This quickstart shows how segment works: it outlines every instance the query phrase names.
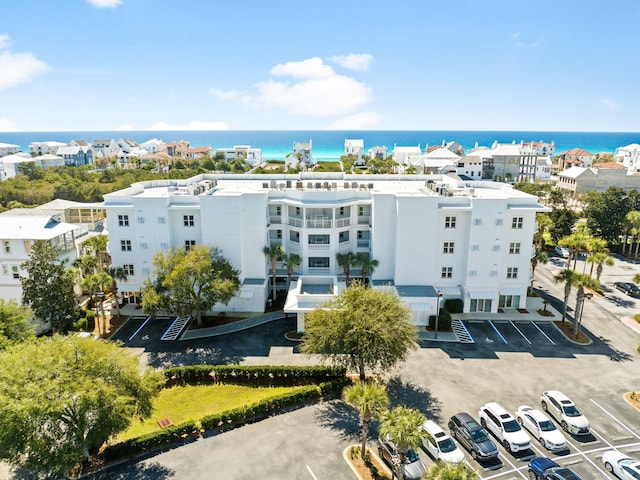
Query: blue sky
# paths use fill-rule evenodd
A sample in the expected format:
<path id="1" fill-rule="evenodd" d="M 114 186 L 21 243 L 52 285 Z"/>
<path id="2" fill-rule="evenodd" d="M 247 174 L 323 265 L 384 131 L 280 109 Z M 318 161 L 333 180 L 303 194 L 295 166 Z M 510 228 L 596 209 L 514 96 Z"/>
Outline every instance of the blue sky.
<path id="1" fill-rule="evenodd" d="M 637 0 L 583 1 L 535 0 L 393 0 L 290 1 L 286 0 L 22 0 L 3 2 L 0 18 L 0 131 L 155 130 L 205 129 L 258 130 L 305 129 L 616 131 L 640 132 L 640 49 L 636 31 L 640 21 L 640 4 Z"/>

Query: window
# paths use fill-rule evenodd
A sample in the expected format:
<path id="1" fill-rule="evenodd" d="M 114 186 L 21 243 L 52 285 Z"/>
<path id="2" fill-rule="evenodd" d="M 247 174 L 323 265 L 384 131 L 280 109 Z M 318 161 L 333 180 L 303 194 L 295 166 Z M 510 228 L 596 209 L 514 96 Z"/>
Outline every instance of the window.
<path id="1" fill-rule="evenodd" d="M 163 224 L 165 223 L 165 217 L 161 216 L 162 217 L 158 217 L 158 223 Z"/>
<path id="2" fill-rule="evenodd" d="M 301 211 L 300 207 L 295 207 L 295 214 L 296 216 L 300 216 L 301 215 Z"/>
<path id="3" fill-rule="evenodd" d="M 492 249 L 495 253 L 496 252 L 500 251 L 500 245 L 493 245 Z"/>
<path id="4" fill-rule="evenodd" d="M 183 218 L 183 223 L 185 227 L 193 227 L 195 226 L 194 217 L 193 215 L 184 215 Z"/>
<path id="5" fill-rule="evenodd" d="M 290 241 L 292 242 L 299 243 L 299 239 L 300 235 L 299 232 L 295 231 L 290 231 Z"/>
<path id="6" fill-rule="evenodd" d="M 475 244 L 471 246 L 471 250 L 474 251 L 479 251 L 479 245 Z"/>
<path id="7" fill-rule="evenodd" d="M 282 239 L 282 230 L 276 230 L 276 238 L 278 239 Z"/>
<path id="8" fill-rule="evenodd" d="M 520 245 L 522 245 L 518 242 L 512 242 L 510 243 L 509 252 L 511 254 L 519 254 L 520 252 Z"/>
<path id="9" fill-rule="evenodd" d="M 19 279 L 19 268 L 17 265 L 13 265 L 15 266 L 12 266 L 12 273 L 13 279 Z"/>
<path id="10" fill-rule="evenodd" d="M 512 222 L 512 228 L 515 229 L 522 229 L 523 227 L 523 217 L 513 217 Z"/>
<path id="11" fill-rule="evenodd" d="M 444 254 L 453 254 L 454 252 L 454 242 L 444 242 L 443 251 Z"/>
<path id="12" fill-rule="evenodd" d="M 144 218 L 143 216 L 139 216 L 138 218 L 137 216 L 137 223 L 139 224 L 143 224 L 144 222 Z"/>
<path id="13" fill-rule="evenodd" d="M 143 249 L 147 249 L 147 243 L 145 242 L 141 242 L 140 244 L 140 248 Z"/>
<path id="14" fill-rule="evenodd" d="M 8 254 L 11 253 L 10 241 L 4 241 L 3 244 L 4 248 L 4 252 Z"/>
<path id="15" fill-rule="evenodd" d="M 500 226 L 501 225 L 503 224 L 503 219 L 501 218 L 497 218 L 496 221 L 496 225 Z"/>
<path id="16" fill-rule="evenodd" d="M 312 268 L 329 268 L 329 257 L 309 257 L 308 262 L 309 267 Z"/>
<path id="17" fill-rule="evenodd" d="M 168 243 L 164 242 L 163 241 L 160 245 L 161 249 L 164 249 L 165 250 L 169 248 L 169 247 Z"/>
<path id="18" fill-rule="evenodd" d="M 281 216 L 281 207 L 282 206 L 278 205 L 276 207 L 276 216 Z"/>
<path id="19" fill-rule="evenodd" d="M 342 216 L 340 217 L 344 216 L 344 211 L 345 213 L 344 207 L 340 207 L 339 210 L 339 216 Z"/>
<path id="20" fill-rule="evenodd" d="M 196 242 L 195 240 L 186 240 L 185 243 L 185 250 L 188 251 L 192 249 L 195 246 Z"/>
<path id="21" fill-rule="evenodd" d="M 479 218 L 475 218 L 474 221 L 474 225 L 481 225 L 481 219 Z"/>
<path id="22" fill-rule="evenodd" d="M 507 279 L 516 279 L 518 275 L 518 268 L 516 267 L 508 267 L 507 270 Z"/>
<path id="23" fill-rule="evenodd" d="M 132 264 L 124 264 L 123 267 L 123 272 L 124 274 L 129 276 L 129 275 L 133 276 L 134 274 L 134 265 Z"/>
<path id="24" fill-rule="evenodd" d="M 472 277 L 476 276 L 477 272 L 476 270 L 470 270 L 468 273 L 469 276 Z"/>
<path id="25" fill-rule="evenodd" d="M 132 250 L 131 245 L 131 241 L 129 240 L 121 240 L 121 251 L 130 251 Z"/>
<path id="26" fill-rule="evenodd" d="M 454 216 L 446 216 L 445 219 L 445 228 L 455 228 L 456 226 L 456 217 Z"/>
<path id="27" fill-rule="evenodd" d="M 364 216 L 364 206 L 359 206 L 358 209 L 358 215 L 360 216 Z"/>
<path id="28" fill-rule="evenodd" d="M 350 232 L 348 230 L 346 231 L 339 232 L 339 242 L 341 243 L 350 241 L 349 240 L 349 234 Z"/>
<path id="29" fill-rule="evenodd" d="M 7 265 L 2 265 L 3 274 L 6 275 L 10 274 L 9 273 L 9 269 Z"/>
<path id="30" fill-rule="evenodd" d="M 129 219 L 128 215 L 118 215 L 118 225 L 121 226 L 129 226 Z"/>
<path id="31" fill-rule="evenodd" d="M 442 267 L 441 279 L 442 278 L 452 278 L 452 267 Z"/>
<path id="32" fill-rule="evenodd" d="M 330 241 L 330 239 L 329 235 L 318 235 L 310 234 L 308 238 L 308 244 L 311 245 L 329 245 Z"/>

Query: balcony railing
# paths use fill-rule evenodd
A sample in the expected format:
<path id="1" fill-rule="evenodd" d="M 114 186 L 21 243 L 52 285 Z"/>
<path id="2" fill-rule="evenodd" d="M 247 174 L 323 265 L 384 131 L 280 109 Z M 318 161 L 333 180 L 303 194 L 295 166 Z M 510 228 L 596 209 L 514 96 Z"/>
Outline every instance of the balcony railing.
<path id="1" fill-rule="evenodd" d="M 270 224 L 281 224 L 282 222 L 282 217 L 280 216 L 275 216 L 271 215 L 273 216 L 269 216 L 269 220 Z"/>
<path id="2" fill-rule="evenodd" d="M 306 227 L 309 228 L 331 228 L 332 226 L 332 221 L 331 219 L 321 218 L 308 218 L 306 221 Z"/>
<path id="3" fill-rule="evenodd" d="M 302 227 L 303 225 L 303 219 L 301 218 L 289 217 L 288 221 L 288 225 L 296 227 Z"/>
<path id="4" fill-rule="evenodd" d="M 282 239 L 280 238 L 269 238 L 270 245 L 273 246 L 281 246 L 282 244 Z"/>
<path id="5" fill-rule="evenodd" d="M 336 227 L 340 228 L 341 227 L 345 227 L 350 225 L 350 218 L 337 218 L 336 221 Z"/>
<path id="6" fill-rule="evenodd" d="M 358 224 L 363 225 L 370 225 L 370 221 L 371 217 L 369 216 L 358 216 Z"/>
<path id="7" fill-rule="evenodd" d="M 357 247 L 362 248 L 369 248 L 370 244 L 370 240 L 368 239 L 364 239 L 362 240 L 358 240 L 357 243 Z"/>
<path id="8" fill-rule="evenodd" d="M 328 244 L 308 244 L 309 251 L 310 250 L 327 250 L 330 248 L 330 244 L 326 243 Z"/>

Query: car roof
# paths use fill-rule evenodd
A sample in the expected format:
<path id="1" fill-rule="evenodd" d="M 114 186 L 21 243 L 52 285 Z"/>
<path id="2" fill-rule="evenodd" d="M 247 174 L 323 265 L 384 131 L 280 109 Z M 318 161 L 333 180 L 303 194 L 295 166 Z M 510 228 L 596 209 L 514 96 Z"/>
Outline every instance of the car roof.
<path id="1" fill-rule="evenodd" d="M 523 410 L 523 413 L 531 415 L 537 422 L 549 420 L 548 416 L 539 410 L 534 408 L 530 408 L 526 410 Z"/>
<path id="2" fill-rule="evenodd" d="M 512 417 L 512 416 L 503 406 L 496 402 L 490 402 L 486 404 L 485 404 L 483 408 L 485 408 L 489 409 L 495 414 L 499 416 L 504 419 L 507 418 L 505 415 L 508 415 L 508 417 Z"/>
<path id="3" fill-rule="evenodd" d="M 433 435 L 438 435 L 436 434 L 445 433 L 446 436 L 446 434 L 442 428 L 436 423 L 432 420 L 426 420 L 423 424 L 423 426 L 427 431 Z M 440 438 L 443 436 L 439 435 L 437 436 Z"/>
<path id="4" fill-rule="evenodd" d="M 546 396 L 552 397 L 558 401 L 564 403 L 568 400 L 570 403 L 574 403 L 565 394 L 557 390 L 550 390 L 545 392 Z"/>
<path id="5" fill-rule="evenodd" d="M 540 470 L 540 471 L 544 471 L 550 468 L 555 467 L 560 467 L 557 463 L 551 459 L 546 457 L 536 457 L 530 461 L 530 465 Z"/>

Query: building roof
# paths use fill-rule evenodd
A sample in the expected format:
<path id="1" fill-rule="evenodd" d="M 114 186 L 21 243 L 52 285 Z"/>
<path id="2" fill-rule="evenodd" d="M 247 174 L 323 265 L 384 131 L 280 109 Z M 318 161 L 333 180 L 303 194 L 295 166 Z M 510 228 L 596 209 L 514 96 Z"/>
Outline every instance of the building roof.
<path id="1" fill-rule="evenodd" d="M 628 168 L 619 163 L 613 162 L 606 162 L 602 163 L 594 164 L 593 167 L 597 169 L 626 169 Z"/>
<path id="2" fill-rule="evenodd" d="M 65 146 L 63 147 L 59 147 L 57 151 L 58 156 L 59 155 L 78 155 L 80 151 L 84 151 L 81 146 Z"/>
<path id="3" fill-rule="evenodd" d="M 19 154 L 12 154 L 0 158 L 0 163 L 11 164 L 30 162 L 34 162 L 36 159 L 28 155 L 26 156 Z M 39 158 L 41 157 L 36 157 Z"/>
<path id="4" fill-rule="evenodd" d="M 349 146 L 353 148 L 364 148 L 364 140 L 362 139 L 345 139 L 345 149 L 348 145 Z"/>
<path id="5" fill-rule="evenodd" d="M 19 146 L 19 145 L 4 143 L 0 142 L 0 148 L 18 148 Z"/>
<path id="6" fill-rule="evenodd" d="M 74 140 L 75 143 L 80 146 L 89 146 L 89 144 L 86 140 L 80 139 L 78 140 Z"/>
<path id="7" fill-rule="evenodd" d="M 564 156 L 568 155 L 571 156 L 594 156 L 593 154 L 583 149 L 579 148 L 573 148 L 562 153 L 559 155 Z"/>
<path id="8" fill-rule="evenodd" d="M 0 215 L 0 231 L 2 231 L 2 238 L 9 240 L 49 240 L 63 234 L 77 230 L 81 228 L 76 225 L 55 221 L 51 215 L 35 215 L 31 216 L 23 215 Z"/>
<path id="9" fill-rule="evenodd" d="M 576 178 L 583 174 L 584 173 L 589 169 L 585 167 L 581 167 L 573 166 L 570 168 L 559 173 L 559 176 L 564 177 L 572 178 Z"/>
<path id="10" fill-rule="evenodd" d="M 455 160 L 460 158 L 460 156 L 446 148 L 440 147 L 440 148 L 433 150 L 425 155 L 425 159 L 442 159 Z"/>

